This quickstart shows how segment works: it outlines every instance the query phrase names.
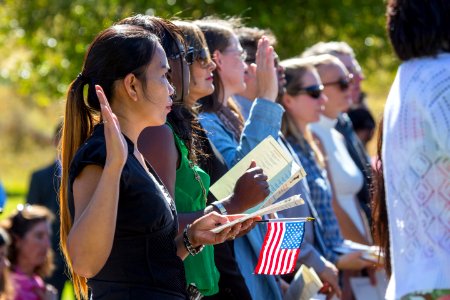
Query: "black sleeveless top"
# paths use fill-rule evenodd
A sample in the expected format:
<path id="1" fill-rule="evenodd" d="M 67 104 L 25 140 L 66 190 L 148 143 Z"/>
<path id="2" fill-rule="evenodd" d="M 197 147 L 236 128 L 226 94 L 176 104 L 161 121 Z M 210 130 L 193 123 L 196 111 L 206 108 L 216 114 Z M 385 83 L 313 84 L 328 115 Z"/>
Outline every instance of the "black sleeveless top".
<path id="1" fill-rule="evenodd" d="M 175 208 L 175 204 L 163 187 L 158 177 L 149 165 L 150 176 L 134 155 L 134 144 L 125 136 L 128 147 L 128 156 L 120 178 L 120 185 L 117 220 L 115 234 L 111 252 L 105 264 L 98 274 L 88 280 L 88 285 L 91 290 L 93 299 L 186 299 L 186 284 L 182 260 L 177 255 L 177 251 L 174 239 L 178 230 L 178 223 Z M 73 182 L 85 166 L 93 164 L 103 167 L 106 159 L 106 149 L 103 125 L 97 125 L 91 137 L 79 148 L 72 161 L 69 171 L 69 209 L 74 218 Z"/>

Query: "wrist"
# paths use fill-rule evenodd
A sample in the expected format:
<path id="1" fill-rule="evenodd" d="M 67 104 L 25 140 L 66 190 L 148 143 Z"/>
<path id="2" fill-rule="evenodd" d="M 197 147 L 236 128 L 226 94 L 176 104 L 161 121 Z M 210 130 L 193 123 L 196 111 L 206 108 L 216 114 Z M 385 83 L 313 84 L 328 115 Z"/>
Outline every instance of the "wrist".
<path id="1" fill-rule="evenodd" d="M 203 250 L 204 246 L 205 245 L 200 245 L 196 242 L 192 233 L 192 230 L 190 230 L 191 224 L 188 224 L 185 228 L 183 232 L 183 242 L 185 247 L 189 253 L 190 255 L 194 256 L 201 252 Z"/>
<path id="2" fill-rule="evenodd" d="M 212 207 L 216 210 L 222 215 L 227 215 L 228 213 L 227 209 L 225 207 L 221 201 L 215 201 L 211 203 Z"/>

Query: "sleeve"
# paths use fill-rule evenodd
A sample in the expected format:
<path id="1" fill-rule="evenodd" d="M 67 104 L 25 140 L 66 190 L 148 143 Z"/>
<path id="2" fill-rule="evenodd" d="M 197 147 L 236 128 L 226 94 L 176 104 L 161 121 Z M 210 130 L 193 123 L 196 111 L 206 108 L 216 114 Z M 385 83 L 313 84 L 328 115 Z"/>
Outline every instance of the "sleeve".
<path id="1" fill-rule="evenodd" d="M 79 149 L 72 161 L 69 171 L 69 176 L 73 181 L 87 165 L 97 165 L 103 168 L 105 164 L 106 158 L 106 146 L 103 136 L 90 139 Z"/>
<path id="2" fill-rule="evenodd" d="M 246 122 L 241 137 L 240 143 L 237 149 L 237 153 L 232 164 L 233 165 L 237 163 L 242 158 L 258 145 L 261 141 L 270 136 L 277 140 L 281 125 L 282 117 L 284 110 L 282 106 L 278 104 L 258 97 L 254 102 L 251 108 L 248 120 Z"/>
<path id="3" fill-rule="evenodd" d="M 233 137 L 227 130 L 215 113 L 201 113 L 199 116 L 199 121 L 202 126 L 206 131 L 208 137 L 212 143 L 222 155 L 226 163 L 228 168 L 231 168 L 234 158 L 236 154 L 236 143 Z"/>
<path id="4" fill-rule="evenodd" d="M 325 263 L 326 259 L 319 254 L 319 253 L 309 241 L 304 240 L 301 247 L 300 253 L 298 258 L 298 262 L 306 265 L 313 268 L 318 274 L 322 272 L 325 268 Z"/>
<path id="5" fill-rule="evenodd" d="M 229 168 L 233 167 L 237 162 L 247 154 L 263 140 L 270 135 L 277 139 L 281 124 L 281 118 L 284 111 L 281 105 L 270 101 L 258 98 L 256 99 L 251 108 L 249 118 L 245 124 L 239 144 L 237 144 L 232 136 L 223 125 L 219 118 L 213 113 L 201 113 L 199 120 L 201 124 L 207 131 L 208 137 L 222 155 L 226 163 Z"/>

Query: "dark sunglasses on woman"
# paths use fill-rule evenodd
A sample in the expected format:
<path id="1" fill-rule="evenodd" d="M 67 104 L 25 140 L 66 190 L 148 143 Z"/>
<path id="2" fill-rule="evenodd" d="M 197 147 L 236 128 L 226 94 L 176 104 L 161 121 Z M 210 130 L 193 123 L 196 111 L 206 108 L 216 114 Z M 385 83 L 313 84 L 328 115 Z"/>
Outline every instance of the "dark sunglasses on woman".
<path id="1" fill-rule="evenodd" d="M 206 67 L 210 64 L 212 60 L 210 55 L 209 48 L 195 49 L 191 47 L 190 47 L 187 52 L 185 58 L 189 65 L 190 65 L 196 60 L 200 63 L 201 67 L 205 68 Z"/>
<path id="2" fill-rule="evenodd" d="M 345 91 L 349 88 L 353 81 L 353 74 L 347 74 L 349 75 L 345 78 L 339 78 L 339 80 L 332 82 L 327 83 L 323 83 L 324 86 L 331 85 L 338 85 L 341 91 Z"/>
<path id="3" fill-rule="evenodd" d="M 296 89 L 295 90 L 292 94 L 299 95 L 302 94 L 306 94 L 315 99 L 319 99 L 321 97 L 324 86 L 322 85 L 311 85 L 313 86 L 304 87 L 300 87 Z M 289 92 L 289 91 L 287 92 L 290 94 Z"/>

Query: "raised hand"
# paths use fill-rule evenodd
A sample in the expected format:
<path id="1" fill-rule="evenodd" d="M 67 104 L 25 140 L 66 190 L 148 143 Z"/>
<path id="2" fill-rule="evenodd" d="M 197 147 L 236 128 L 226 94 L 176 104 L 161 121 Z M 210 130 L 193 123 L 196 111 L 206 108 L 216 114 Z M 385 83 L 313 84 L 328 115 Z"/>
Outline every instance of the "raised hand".
<path id="1" fill-rule="evenodd" d="M 121 132 L 119 122 L 116 116 L 112 111 L 108 101 L 101 86 L 97 85 L 95 87 L 96 91 L 100 104 L 102 117 L 104 125 L 104 130 L 106 146 L 107 156 L 105 166 L 115 166 L 121 169 L 124 165 L 126 161 L 128 153 L 128 147 L 126 142 Z"/>
<path id="2" fill-rule="evenodd" d="M 269 45 L 269 40 L 264 36 L 258 41 L 258 48 L 256 54 L 256 63 L 257 67 L 256 71 L 257 87 L 257 98 L 263 98 L 270 101 L 275 101 L 278 94 L 278 81 L 275 67 L 274 62 L 275 56 L 273 47 Z"/>
<path id="3" fill-rule="evenodd" d="M 237 180 L 234 190 L 233 197 L 229 200 L 231 200 L 233 206 L 238 207 L 237 211 L 242 212 L 257 205 L 262 201 L 270 194 L 269 185 L 267 181 L 268 177 L 264 174 L 262 169 L 256 165 L 256 161 L 252 161 L 249 167 L 245 173 Z"/>

